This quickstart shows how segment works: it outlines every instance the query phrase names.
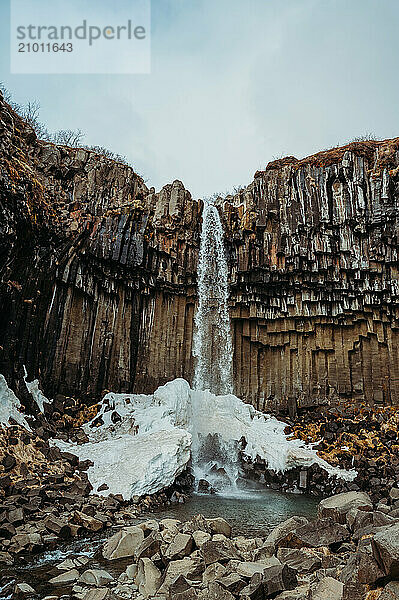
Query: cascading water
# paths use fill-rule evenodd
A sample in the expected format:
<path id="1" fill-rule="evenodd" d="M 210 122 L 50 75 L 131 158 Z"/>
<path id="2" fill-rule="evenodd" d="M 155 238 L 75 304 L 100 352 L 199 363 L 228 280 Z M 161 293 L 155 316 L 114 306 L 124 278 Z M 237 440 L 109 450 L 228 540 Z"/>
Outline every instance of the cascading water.
<path id="1" fill-rule="evenodd" d="M 218 210 L 211 201 L 205 201 L 204 205 L 198 268 L 198 306 L 195 318 L 195 330 L 193 344 L 193 354 L 196 359 L 196 363 L 193 388 L 197 390 L 209 390 L 218 395 L 233 393 L 232 374 L 232 345 L 228 304 L 229 291 L 228 286 L 228 269 L 223 240 L 223 229 Z"/>
<path id="2" fill-rule="evenodd" d="M 193 354 L 196 360 L 193 388 L 192 419 L 192 431 L 193 435 L 192 456 L 194 475 L 200 486 L 206 482 L 217 491 L 235 488 L 239 473 L 238 449 L 236 441 L 226 441 L 221 435 L 198 430 L 199 417 L 209 403 L 210 392 L 217 395 L 233 394 L 232 361 L 233 352 L 228 304 L 229 291 L 228 284 L 228 268 L 224 244 L 223 228 L 217 208 L 211 200 L 206 200 L 204 204 L 198 268 L 198 305 L 195 317 L 195 329 L 193 343 Z"/>

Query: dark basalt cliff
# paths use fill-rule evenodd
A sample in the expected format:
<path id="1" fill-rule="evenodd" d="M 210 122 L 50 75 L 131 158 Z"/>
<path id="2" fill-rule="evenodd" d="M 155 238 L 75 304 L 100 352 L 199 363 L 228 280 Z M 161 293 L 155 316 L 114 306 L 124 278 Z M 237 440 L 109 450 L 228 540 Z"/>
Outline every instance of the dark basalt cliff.
<path id="1" fill-rule="evenodd" d="M 87 150 L 58 146 L 38 140 L 30 127 L 0 98 L 0 370 L 16 389 L 23 364 L 31 376 L 38 376 L 46 392 L 96 397 L 104 389 L 148 392 L 176 376 L 192 380 L 193 366 L 191 351 L 202 202 L 193 200 L 181 182 L 175 181 L 155 194 L 131 168 Z M 231 312 L 234 335 L 234 362 L 236 393 L 260 408 L 295 409 L 295 405 L 315 404 L 328 398 L 399 404 L 398 263 L 399 138 L 382 142 L 361 142 L 323 152 L 300 161 L 291 157 L 269 164 L 244 191 L 221 202 L 231 273 Z"/>

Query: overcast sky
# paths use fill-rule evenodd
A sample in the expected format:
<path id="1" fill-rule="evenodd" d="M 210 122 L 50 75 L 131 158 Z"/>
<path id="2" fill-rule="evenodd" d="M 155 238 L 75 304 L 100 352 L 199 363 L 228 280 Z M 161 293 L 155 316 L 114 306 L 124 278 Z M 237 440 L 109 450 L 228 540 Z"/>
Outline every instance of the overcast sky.
<path id="1" fill-rule="evenodd" d="M 11 75 L 9 65 L 9 1 L 0 0 L 0 77 L 20 104 L 33 99 L 40 101 L 42 121 L 52 130 L 69 128 L 84 130 L 86 144 L 101 145 L 127 157 L 139 173 L 158 189 L 174 179 L 180 179 L 196 198 L 250 183 L 255 171 L 274 158 L 286 155 L 304 156 L 370 132 L 382 138 L 399 136 L 399 106 L 398 52 L 399 0 L 152 0 L 152 66 L 150 75 Z M 94 0 L 98 5 L 117 6 L 122 0 Z"/>

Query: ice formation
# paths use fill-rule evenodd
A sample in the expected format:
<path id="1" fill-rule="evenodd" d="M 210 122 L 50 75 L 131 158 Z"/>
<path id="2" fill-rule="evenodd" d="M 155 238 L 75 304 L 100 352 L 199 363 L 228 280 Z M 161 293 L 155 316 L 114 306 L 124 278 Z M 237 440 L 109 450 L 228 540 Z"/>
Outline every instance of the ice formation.
<path id="1" fill-rule="evenodd" d="M 24 381 L 27 389 L 31 394 L 37 405 L 41 413 L 44 413 L 44 403 L 51 403 L 44 395 L 40 389 L 39 385 L 39 381 L 36 379 L 29 383 L 27 380 L 28 375 L 25 366 L 24 368 Z"/>
<path id="2" fill-rule="evenodd" d="M 0 374 L 0 425 L 6 426 L 10 425 L 10 418 L 11 418 L 20 425 L 30 431 L 31 429 L 21 411 L 21 405 L 19 400 L 14 393 L 8 386 L 7 382 L 4 376 Z"/>
<path id="3" fill-rule="evenodd" d="M 171 485 L 175 479 L 187 466 L 191 451 L 202 440 L 206 440 L 209 434 L 217 434 L 227 449 L 244 437 L 247 443 L 244 453 L 253 459 L 258 456 L 266 461 L 271 470 L 284 471 L 296 466 L 307 466 L 316 462 L 330 474 L 349 480 L 354 477 L 356 473 L 335 468 L 320 458 L 312 447 L 299 440 L 288 440 L 284 432 L 285 424 L 270 416 L 262 414 L 233 395 L 216 396 L 208 392 L 193 391 L 184 379 L 176 379 L 159 388 L 152 396 L 108 393 L 102 401 L 98 415 L 84 427 L 91 441 L 81 445 L 74 445 L 58 440 L 52 440 L 61 449 L 76 453 L 82 460 L 90 458 L 95 464 L 87 472 L 95 491 L 104 482 L 110 488 L 102 494 L 119 493 L 127 499 L 133 496 L 154 493 Z M 220 467 L 219 462 L 207 465 L 206 473 L 212 473 L 212 467 Z M 202 476 L 200 462 L 196 466 L 198 478 Z M 229 460 L 224 466 L 229 477 Z"/>

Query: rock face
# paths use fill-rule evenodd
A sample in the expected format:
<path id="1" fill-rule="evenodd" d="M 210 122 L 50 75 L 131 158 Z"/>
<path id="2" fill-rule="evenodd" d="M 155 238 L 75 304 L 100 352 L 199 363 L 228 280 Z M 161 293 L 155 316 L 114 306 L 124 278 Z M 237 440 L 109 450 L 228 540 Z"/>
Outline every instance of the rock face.
<path id="1" fill-rule="evenodd" d="M 202 202 L 193 200 L 181 182 L 175 181 L 156 193 L 129 167 L 86 150 L 69 148 L 38 141 L 33 130 L 0 98 L 0 308 L 3 318 L 0 325 L 0 369 L 13 389 L 18 390 L 21 366 L 25 364 L 30 376 L 39 376 L 46 393 L 97 397 L 103 390 L 152 392 L 160 385 L 179 376 L 192 382 L 193 366 L 191 351 Z M 262 409 L 286 409 L 315 404 L 327 398 L 399 403 L 398 261 L 399 138 L 382 142 L 361 142 L 323 152 L 300 161 L 290 157 L 269 164 L 248 187 L 220 205 L 226 236 L 230 270 L 236 394 Z"/>

